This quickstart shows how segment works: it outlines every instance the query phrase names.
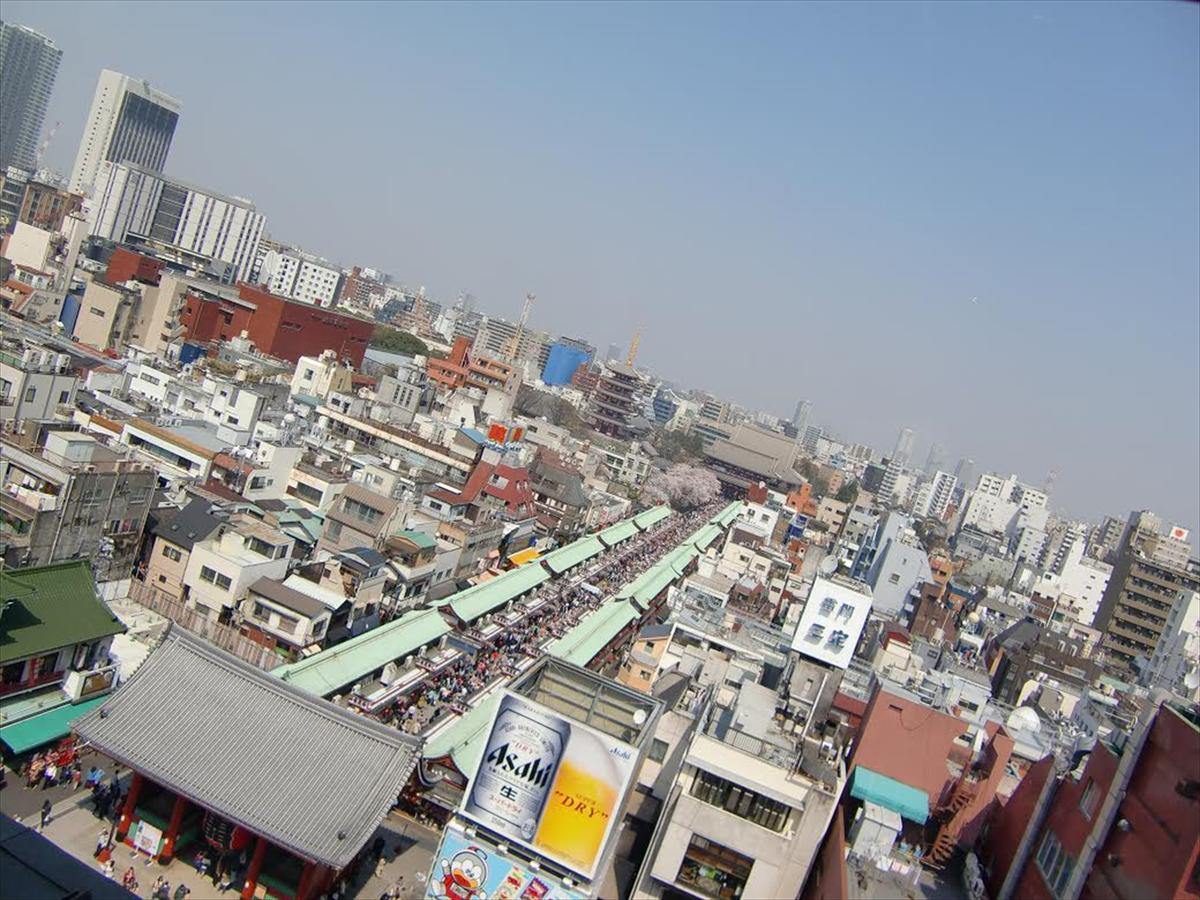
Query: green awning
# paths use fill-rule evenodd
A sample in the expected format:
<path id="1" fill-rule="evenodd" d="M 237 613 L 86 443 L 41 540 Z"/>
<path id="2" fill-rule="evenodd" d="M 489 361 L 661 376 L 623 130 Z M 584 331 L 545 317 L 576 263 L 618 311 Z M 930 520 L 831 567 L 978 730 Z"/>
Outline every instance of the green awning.
<path id="1" fill-rule="evenodd" d="M 0 739 L 15 756 L 69 735 L 71 723 L 108 699 L 108 695 L 74 704 L 68 703 L 0 728 Z"/>
<path id="2" fill-rule="evenodd" d="M 604 546 L 596 535 L 589 535 L 574 542 L 551 552 L 544 556 L 542 560 L 555 574 L 560 574 L 585 561 L 603 552 Z"/>
<path id="3" fill-rule="evenodd" d="M 644 511 L 634 517 L 634 521 L 638 528 L 644 531 L 671 515 L 671 510 L 669 506 L 665 505 L 660 505 Z"/>
<path id="4" fill-rule="evenodd" d="M 442 601 L 463 621 L 469 623 L 533 589 L 550 578 L 549 573 L 539 565 L 528 565 L 509 570 L 501 575 L 460 592 Z"/>
<path id="5" fill-rule="evenodd" d="M 439 610 L 410 610 L 394 620 L 304 659 L 275 668 L 271 674 L 312 693 L 327 697 L 360 680 L 371 672 L 437 641 L 451 630 Z"/>
<path id="6" fill-rule="evenodd" d="M 598 536 L 605 545 L 609 547 L 628 539 L 639 532 L 633 520 L 629 519 L 617 523 L 599 532 Z"/>
<path id="7" fill-rule="evenodd" d="M 587 666 L 593 658 L 632 622 L 640 618 L 641 613 L 628 601 L 610 601 L 586 617 L 562 637 L 552 643 L 546 650 L 550 655 L 583 667 Z"/>
<path id="8" fill-rule="evenodd" d="M 688 541 L 703 552 L 722 532 L 721 527 L 710 523 L 700 528 L 689 537 Z"/>
<path id="9" fill-rule="evenodd" d="M 892 778 L 861 766 L 857 766 L 852 773 L 850 793 L 852 797 L 876 804 L 897 813 L 906 819 L 918 824 L 924 824 L 928 818 L 928 795 L 923 791 L 905 784 Z"/>

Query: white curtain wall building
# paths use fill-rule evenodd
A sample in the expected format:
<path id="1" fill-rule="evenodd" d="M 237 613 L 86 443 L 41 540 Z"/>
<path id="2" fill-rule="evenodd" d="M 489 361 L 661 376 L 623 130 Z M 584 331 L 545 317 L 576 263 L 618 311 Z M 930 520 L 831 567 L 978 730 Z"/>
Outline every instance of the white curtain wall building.
<path id="1" fill-rule="evenodd" d="M 266 220 L 249 201 L 208 192 L 137 165 L 106 162 L 102 167 L 89 223 L 92 234 L 118 242 L 143 242 L 163 254 L 191 267 L 209 271 L 221 280 L 231 282 L 248 279 Z"/>

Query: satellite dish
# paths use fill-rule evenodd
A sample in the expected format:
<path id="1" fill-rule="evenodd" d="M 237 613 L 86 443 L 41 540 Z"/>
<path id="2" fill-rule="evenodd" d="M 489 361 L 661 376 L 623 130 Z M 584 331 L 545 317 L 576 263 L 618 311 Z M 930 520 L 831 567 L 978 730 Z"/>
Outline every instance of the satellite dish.
<path id="1" fill-rule="evenodd" d="M 818 568 L 822 575 L 831 576 L 837 571 L 838 562 L 835 556 L 825 556 L 819 564 Z"/>

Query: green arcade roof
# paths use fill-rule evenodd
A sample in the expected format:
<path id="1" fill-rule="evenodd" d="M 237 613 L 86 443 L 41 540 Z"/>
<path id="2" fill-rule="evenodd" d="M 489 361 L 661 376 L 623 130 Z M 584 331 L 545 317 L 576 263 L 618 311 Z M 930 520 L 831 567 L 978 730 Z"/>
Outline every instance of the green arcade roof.
<path id="1" fill-rule="evenodd" d="M 638 528 L 645 530 L 671 515 L 671 511 L 670 507 L 664 504 L 651 508 L 640 513 L 634 517 L 634 521 Z"/>
<path id="2" fill-rule="evenodd" d="M 603 552 L 604 546 L 598 537 L 594 535 L 589 535 L 549 553 L 541 559 L 551 570 L 555 575 L 560 574 Z"/>
<path id="3" fill-rule="evenodd" d="M 94 581 L 87 563 L 81 559 L 56 564 L 0 572 L 0 665 L 77 644 L 124 632 L 125 626 L 96 595 Z"/>
<path id="4" fill-rule="evenodd" d="M 439 611 L 431 609 L 408 612 L 396 619 L 310 657 L 273 669 L 272 674 L 291 684 L 320 696 L 329 696 L 358 681 L 370 673 L 439 639 L 452 630 Z"/>
<path id="5" fill-rule="evenodd" d="M 528 565 L 519 567 L 453 595 L 441 602 L 443 606 L 448 605 L 457 617 L 468 623 L 500 607 L 549 579 L 549 573 L 539 565 Z"/>
<path id="6" fill-rule="evenodd" d="M 695 559 L 700 556 L 700 552 L 693 543 L 684 543 L 663 559 L 663 565 L 669 565 L 676 575 L 683 575 L 688 565 Z"/>
<path id="7" fill-rule="evenodd" d="M 631 599 L 643 609 L 648 608 L 652 600 L 671 583 L 676 579 L 677 575 L 669 562 L 669 557 L 664 559 L 628 584 L 616 595 L 617 599 Z"/>
<path id="8" fill-rule="evenodd" d="M 639 618 L 641 614 L 628 600 L 613 600 L 598 609 L 580 622 L 566 634 L 547 647 L 549 654 L 570 663 L 584 667 L 628 625 Z"/>
<path id="9" fill-rule="evenodd" d="M 739 513 L 744 505 L 742 501 L 733 501 L 711 519 L 710 523 L 722 526 L 728 526 Z"/>
<path id="10" fill-rule="evenodd" d="M 688 538 L 688 542 L 697 547 L 699 550 L 704 551 L 722 532 L 721 526 L 710 523 L 703 526 L 694 533 Z"/>
<path id="11" fill-rule="evenodd" d="M 13 755 L 18 755 L 67 736 L 73 722 L 108 699 L 108 694 L 76 704 L 67 703 L 0 728 L 0 739 Z"/>
<path id="12" fill-rule="evenodd" d="M 638 533 L 637 526 L 631 518 L 617 523 L 601 531 L 597 535 L 604 544 L 609 547 L 628 539 Z"/>
<path id="13" fill-rule="evenodd" d="M 918 824 L 924 824 L 928 818 L 928 796 L 926 792 L 910 786 L 890 777 L 861 766 L 856 766 L 852 775 L 850 791 L 852 797 L 876 804 L 897 813 L 902 817 Z"/>

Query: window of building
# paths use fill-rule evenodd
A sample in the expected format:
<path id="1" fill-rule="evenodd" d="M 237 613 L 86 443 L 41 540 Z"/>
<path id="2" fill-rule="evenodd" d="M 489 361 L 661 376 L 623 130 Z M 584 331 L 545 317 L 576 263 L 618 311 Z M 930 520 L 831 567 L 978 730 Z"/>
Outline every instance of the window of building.
<path id="1" fill-rule="evenodd" d="M 26 661 L 22 660 L 17 662 L 6 664 L 0 672 L 0 683 L 7 685 L 19 684 L 23 679 Z"/>
<path id="2" fill-rule="evenodd" d="M 213 584 L 221 590 L 228 590 L 232 583 L 230 578 L 207 566 L 202 566 L 200 573 L 201 579 Z"/>
<path id="3" fill-rule="evenodd" d="M 343 508 L 346 513 L 368 524 L 373 524 L 379 521 L 382 517 L 382 513 L 378 510 L 366 504 L 351 498 L 344 498 L 344 503 Z"/>
<path id="4" fill-rule="evenodd" d="M 1080 805 L 1080 809 L 1084 817 L 1090 821 L 1094 816 L 1100 797 L 1100 791 L 1094 779 L 1089 778 L 1081 798 Z"/>
<path id="5" fill-rule="evenodd" d="M 1074 861 L 1062 846 L 1053 831 L 1047 830 L 1036 855 L 1036 864 L 1053 896 L 1058 900 L 1065 896 L 1065 889 L 1072 872 Z"/>
<path id="6" fill-rule="evenodd" d="M 59 404 L 65 404 L 69 403 L 70 397 L 70 391 L 61 391 L 59 395 Z"/>
<path id="7" fill-rule="evenodd" d="M 253 606 L 253 617 L 263 621 L 268 621 L 270 617 L 270 611 L 266 606 L 256 601 Z"/>
<path id="8" fill-rule="evenodd" d="M 698 770 L 692 785 L 692 795 L 705 802 L 776 832 L 782 832 L 786 824 L 790 808 L 785 804 L 768 798 L 709 772 Z"/>
<path id="9" fill-rule="evenodd" d="M 36 394 L 36 388 L 30 387 L 25 391 L 24 401 L 28 403 L 33 401 Z"/>
<path id="10" fill-rule="evenodd" d="M 688 886 L 692 890 L 705 896 L 726 900 L 741 897 L 754 863 L 753 859 L 694 833 L 686 851 L 677 876 L 677 881 Z"/>
<path id="11" fill-rule="evenodd" d="M 667 742 L 657 739 L 653 739 L 651 745 L 648 750 L 648 755 L 649 759 L 655 762 L 661 762 L 665 759 L 669 746 Z"/>
<path id="12" fill-rule="evenodd" d="M 282 549 L 257 537 L 251 537 L 249 543 L 250 550 L 269 559 L 277 558 L 278 552 Z"/>
<path id="13" fill-rule="evenodd" d="M 162 552 L 163 556 L 175 562 L 179 562 L 181 560 L 182 556 L 181 552 L 176 548 L 168 544 L 164 544 Z"/>
<path id="14" fill-rule="evenodd" d="M 900 579 L 900 573 L 892 573 L 888 578 L 889 583 L 894 585 L 899 583 Z"/>

